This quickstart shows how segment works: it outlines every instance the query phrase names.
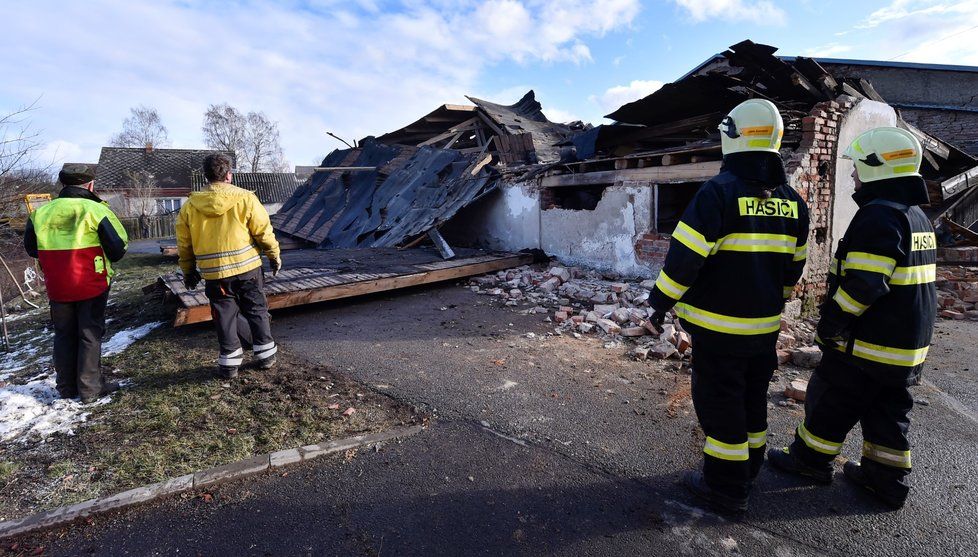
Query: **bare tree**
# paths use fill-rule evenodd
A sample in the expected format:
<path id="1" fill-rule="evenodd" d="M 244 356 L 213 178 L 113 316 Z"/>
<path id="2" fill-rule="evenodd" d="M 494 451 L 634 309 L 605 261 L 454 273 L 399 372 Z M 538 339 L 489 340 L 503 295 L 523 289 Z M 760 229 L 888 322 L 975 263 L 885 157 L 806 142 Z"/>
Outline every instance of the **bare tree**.
<path id="1" fill-rule="evenodd" d="M 141 105 L 130 109 L 130 116 L 123 120 L 123 130 L 110 139 L 110 145 L 118 147 L 144 147 L 148 145 L 156 147 L 165 147 L 169 145 L 168 129 L 163 125 L 160 117 L 156 109 Z"/>
<path id="2" fill-rule="evenodd" d="M 125 205 L 127 217 L 140 217 L 152 215 L 156 213 L 158 190 L 155 178 L 151 173 L 143 170 L 125 172 L 130 182 L 126 191 Z"/>
<path id="3" fill-rule="evenodd" d="M 29 193 L 54 193 L 56 188 L 51 175 L 50 165 L 38 160 L 37 155 L 42 146 L 39 132 L 31 128 L 30 115 L 36 108 L 37 100 L 0 116 L 0 215 L 7 216 L 19 215 L 25 212 L 24 196 Z"/>
<path id="4" fill-rule="evenodd" d="M 232 152 L 238 168 L 252 172 L 273 171 L 285 171 L 288 165 L 283 157 L 277 123 L 271 120 L 262 112 L 250 112 L 246 115 L 225 103 L 220 105 L 211 105 L 205 113 L 203 126 L 204 142 L 209 148 Z"/>

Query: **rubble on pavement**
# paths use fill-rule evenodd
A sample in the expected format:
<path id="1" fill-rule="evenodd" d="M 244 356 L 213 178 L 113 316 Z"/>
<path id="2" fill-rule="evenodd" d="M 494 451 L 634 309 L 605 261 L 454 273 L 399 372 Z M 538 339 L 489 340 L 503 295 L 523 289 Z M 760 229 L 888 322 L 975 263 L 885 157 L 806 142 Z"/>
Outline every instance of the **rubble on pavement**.
<path id="1" fill-rule="evenodd" d="M 530 305 L 524 312 L 546 315 L 545 319 L 554 325 L 556 334 L 595 335 L 606 341 L 606 345 L 615 346 L 624 341 L 635 343 L 630 355 L 638 360 L 667 359 L 688 360 L 692 353 L 692 339 L 670 312 L 660 329 L 650 323 L 652 310 L 648 302 L 655 280 L 629 279 L 598 271 L 558 265 L 527 265 L 469 279 L 469 288 L 474 292 L 503 299 L 506 306 Z M 819 350 L 813 347 L 815 322 L 800 317 L 800 300 L 788 303 L 777 345 L 780 364 L 790 363 L 812 368 L 818 361 L 812 350 L 820 356 Z"/>
<path id="2" fill-rule="evenodd" d="M 950 266 L 940 266 L 938 270 L 937 286 L 938 290 L 938 316 L 945 319 L 978 321 L 978 267 Z"/>

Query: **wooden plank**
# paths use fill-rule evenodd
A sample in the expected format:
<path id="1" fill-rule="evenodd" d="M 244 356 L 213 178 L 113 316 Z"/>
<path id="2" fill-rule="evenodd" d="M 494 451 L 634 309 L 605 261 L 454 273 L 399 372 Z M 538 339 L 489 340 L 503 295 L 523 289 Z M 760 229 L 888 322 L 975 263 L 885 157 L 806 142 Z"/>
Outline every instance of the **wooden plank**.
<path id="1" fill-rule="evenodd" d="M 914 126 L 907 123 L 901 116 L 897 121 L 897 126 L 911 132 L 919 140 L 923 147 L 945 160 L 949 158 L 950 154 L 950 147 L 939 140 L 920 130 Z"/>
<path id="2" fill-rule="evenodd" d="M 721 161 L 712 161 L 668 166 L 664 166 L 568 174 L 544 177 L 540 179 L 540 186 L 545 187 L 556 187 L 607 184 L 612 184 L 619 181 L 631 181 L 657 183 L 668 183 L 706 181 L 720 173 Z"/>
<path id="3" fill-rule="evenodd" d="M 941 187 L 945 198 L 946 199 L 977 184 L 978 184 L 978 166 L 968 170 L 941 183 Z"/>
<path id="4" fill-rule="evenodd" d="M 370 171 L 378 169 L 374 166 L 349 166 L 345 167 L 341 166 L 335 167 L 318 167 L 312 168 L 313 172 L 347 171 Z"/>
<path id="5" fill-rule="evenodd" d="M 432 241 L 434 245 L 443 259 L 448 260 L 455 258 L 456 254 L 448 243 L 440 233 L 437 228 L 432 228 L 427 233 L 428 236 Z"/>
<path id="6" fill-rule="evenodd" d="M 269 309 L 277 309 L 319 302 L 346 298 L 449 280 L 492 272 L 532 263 L 533 257 L 527 254 L 514 254 L 506 256 L 496 256 L 490 261 L 461 265 L 444 269 L 339 285 L 331 287 L 272 295 L 268 297 Z M 204 305 L 178 309 L 173 323 L 174 327 L 207 321 L 211 319 L 209 306 Z"/>

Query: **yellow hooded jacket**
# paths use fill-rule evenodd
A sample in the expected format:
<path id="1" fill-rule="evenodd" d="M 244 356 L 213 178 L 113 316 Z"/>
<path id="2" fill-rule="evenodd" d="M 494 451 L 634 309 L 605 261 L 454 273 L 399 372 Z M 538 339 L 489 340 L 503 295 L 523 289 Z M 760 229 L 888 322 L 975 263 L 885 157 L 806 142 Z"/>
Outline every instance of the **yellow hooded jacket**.
<path id="1" fill-rule="evenodd" d="M 181 209 L 176 224 L 176 233 L 180 266 L 186 276 L 197 267 L 204 280 L 214 280 L 237 275 L 261 267 L 261 251 L 271 260 L 279 260 L 280 250 L 267 213 L 254 193 L 224 182 L 212 182 L 202 191 L 191 193 L 189 200 Z"/>

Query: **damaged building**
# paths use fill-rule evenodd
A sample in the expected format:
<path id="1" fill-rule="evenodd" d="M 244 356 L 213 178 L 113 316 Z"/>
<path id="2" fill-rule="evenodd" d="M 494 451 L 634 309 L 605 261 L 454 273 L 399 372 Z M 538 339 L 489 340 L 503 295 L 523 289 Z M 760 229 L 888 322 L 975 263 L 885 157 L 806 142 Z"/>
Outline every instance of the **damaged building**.
<path id="1" fill-rule="evenodd" d="M 899 102 L 888 103 L 886 94 L 898 95 L 890 81 L 878 90 L 859 68 L 888 69 L 875 63 L 821 63 L 813 58 L 779 58 L 774 47 L 743 41 L 648 96 L 625 105 L 606 117 L 615 123 L 598 126 L 549 122 L 532 90 L 511 106 L 469 97 L 471 105 L 443 105 L 402 128 L 330 153 L 271 219 L 281 240 L 298 249 L 278 279 L 269 281 L 272 307 L 281 307 L 484 273 L 531 261 L 528 252 L 543 253 L 566 263 L 631 277 L 654 277 L 663 263 L 671 234 L 700 184 L 718 174 L 722 160 L 718 125 L 727 111 L 748 98 L 766 98 L 778 106 L 785 123 L 782 153 L 790 183 L 810 205 L 809 263 L 796 295 L 811 309 L 823 293 L 833 250 L 857 208 L 853 200 L 852 162 L 840 157 L 845 146 L 861 132 L 880 126 L 900 126 L 916 135 L 925 149 L 922 171 L 930 189 L 931 203 L 926 209 L 937 225 L 943 246 L 978 245 L 978 164 L 972 152 L 935 132 L 929 114 L 951 112 L 933 107 L 930 97 L 916 99 L 900 90 Z M 184 323 L 208 319 L 204 295 L 184 292 L 177 276 L 163 279 L 186 309 Z M 978 69 L 895 68 L 899 71 L 949 72 L 945 103 L 970 82 L 955 80 L 959 74 L 978 75 Z M 967 136 L 954 136 L 968 145 Z"/>

